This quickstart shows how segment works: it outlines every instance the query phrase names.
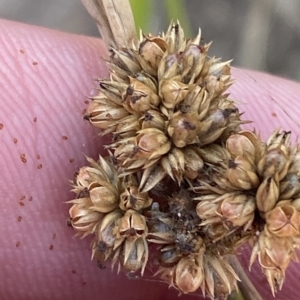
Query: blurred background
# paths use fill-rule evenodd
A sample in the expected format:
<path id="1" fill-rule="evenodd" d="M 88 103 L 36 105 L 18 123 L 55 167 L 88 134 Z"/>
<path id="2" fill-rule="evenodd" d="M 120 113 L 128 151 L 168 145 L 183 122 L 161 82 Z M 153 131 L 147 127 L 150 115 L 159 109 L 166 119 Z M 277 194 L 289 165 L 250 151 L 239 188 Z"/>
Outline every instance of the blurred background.
<path id="1" fill-rule="evenodd" d="M 147 32 L 157 33 L 166 30 L 171 19 L 179 19 L 189 36 L 195 35 L 200 26 L 205 43 L 213 40 L 210 55 L 221 56 L 224 60 L 233 59 L 232 65 L 264 71 L 295 80 L 300 80 L 300 0 L 294 0 L 171 0 L 131 0 L 137 26 Z M 3 18 L 84 35 L 99 36 L 96 26 L 79 0 L 0 0 L 0 17 Z"/>

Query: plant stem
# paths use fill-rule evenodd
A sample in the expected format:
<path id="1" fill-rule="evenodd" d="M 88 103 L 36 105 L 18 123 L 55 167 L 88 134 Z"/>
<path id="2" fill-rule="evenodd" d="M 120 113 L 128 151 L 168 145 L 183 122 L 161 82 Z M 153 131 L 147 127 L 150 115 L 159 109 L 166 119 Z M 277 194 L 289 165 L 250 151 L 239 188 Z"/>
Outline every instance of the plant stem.
<path id="1" fill-rule="evenodd" d="M 252 283 L 242 267 L 239 261 L 235 255 L 231 255 L 230 257 L 229 255 L 229 261 L 231 265 L 241 280 L 241 282 L 237 284 L 245 300 L 254 300 L 252 299 L 259 300 L 263 300 L 258 292 Z"/>
<path id="2" fill-rule="evenodd" d="M 97 25 L 103 39 L 104 39 L 108 46 L 112 46 L 116 48 L 125 47 L 129 47 L 137 43 L 137 39 L 135 25 L 130 5 L 129 0 L 81 0 L 87 10 L 97 23 Z"/>

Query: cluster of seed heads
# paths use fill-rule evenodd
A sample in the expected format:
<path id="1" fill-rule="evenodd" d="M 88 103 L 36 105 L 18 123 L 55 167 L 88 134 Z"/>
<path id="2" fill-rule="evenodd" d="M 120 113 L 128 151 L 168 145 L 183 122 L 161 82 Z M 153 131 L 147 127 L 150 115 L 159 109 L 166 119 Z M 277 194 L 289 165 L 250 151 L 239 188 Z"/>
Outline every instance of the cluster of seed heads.
<path id="1" fill-rule="evenodd" d="M 156 275 L 182 293 L 190 293 L 200 290 L 212 299 L 224 297 L 237 288 L 238 277 L 228 261 L 228 256 L 234 254 L 240 245 L 250 241 L 253 248 L 249 266 L 257 259 L 268 281 L 273 293 L 283 285 L 286 270 L 291 260 L 298 260 L 294 249 L 300 245 L 300 148 L 290 145 L 290 132 L 275 131 L 265 143 L 255 132 L 243 130 L 239 126 L 248 121 L 241 119 L 241 113 L 225 91 L 232 83 L 229 63 L 207 55 L 210 44 L 201 45 L 201 32 L 193 39 L 185 39 L 180 24 L 171 24 L 167 32 L 158 36 L 142 35 L 139 43 L 129 48 L 112 49 L 109 62 L 110 80 L 100 80 L 100 94 L 93 98 L 85 117 L 93 125 L 101 129 L 101 135 L 110 134 L 112 140 L 106 147 L 107 155 L 96 161 L 88 157 L 89 166 L 81 168 L 74 179 L 73 190 L 77 196 L 71 203 L 70 213 L 72 226 L 83 236 L 95 235 L 91 254 L 100 262 L 109 261 L 119 269 L 143 274 L 146 268 L 156 268 Z"/>

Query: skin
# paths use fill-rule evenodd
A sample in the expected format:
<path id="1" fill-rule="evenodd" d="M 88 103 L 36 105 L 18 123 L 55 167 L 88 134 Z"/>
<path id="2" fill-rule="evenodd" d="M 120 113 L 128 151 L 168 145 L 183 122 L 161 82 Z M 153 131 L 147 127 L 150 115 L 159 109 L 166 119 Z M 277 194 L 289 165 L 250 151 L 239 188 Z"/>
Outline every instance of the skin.
<path id="1" fill-rule="evenodd" d="M 97 92 L 95 78 L 107 77 L 108 73 L 102 57 L 108 56 L 103 43 L 100 39 L 73 35 L 1 20 L 0 25 L 1 55 L 0 66 L 1 107 L 0 112 L 0 162 L 1 168 L 0 191 L 0 234 L 1 238 L 0 261 L 0 298 L 14 300 L 48 300 L 141 299 L 176 299 L 178 292 L 159 282 L 151 276 L 141 281 L 130 280 L 123 274 L 112 273 L 110 269 L 100 270 L 90 259 L 90 237 L 83 240 L 74 237 L 74 231 L 66 225 L 69 205 L 63 202 L 72 199 L 69 181 L 77 169 L 86 164 L 83 154 L 96 158 L 101 148 L 101 139 L 97 137 L 97 131 L 82 118 L 83 111 L 87 106 L 86 99 Z M 233 68 L 232 72 L 237 81 L 230 89 L 232 98 L 239 100 L 241 111 L 245 111 L 244 119 L 254 120 L 247 128 L 256 128 L 264 139 L 276 128 L 280 127 L 285 130 L 292 130 L 294 140 L 300 132 L 297 114 L 300 108 L 300 84 L 261 73 Z M 276 299 L 298 299 L 297 285 L 300 279 L 299 265 L 292 264 L 288 270 L 283 290 L 277 294 Z M 273 299 L 265 279 L 256 262 L 250 276 L 264 299 Z M 246 247 L 240 250 L 242 265 L 247 269 L 250 250 Z M 182 296 L 180 299 L 192 299 L 196 296 Z"/>

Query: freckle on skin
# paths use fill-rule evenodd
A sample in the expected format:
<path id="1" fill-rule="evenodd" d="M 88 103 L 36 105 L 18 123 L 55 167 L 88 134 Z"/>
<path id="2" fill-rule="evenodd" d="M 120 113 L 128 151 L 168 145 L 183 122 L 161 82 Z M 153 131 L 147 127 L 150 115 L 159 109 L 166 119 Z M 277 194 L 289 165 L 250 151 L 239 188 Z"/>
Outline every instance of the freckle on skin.
<path id="1" fill-rule="evenodd" d="M 17 221 L 20 222 L 21 222 L 22 218 L 21 216 L 18 216 Z"/>
<path id="2" fill-rule="evenodd" d="M 33 121 L 36 122 L 37 122 L 37 117 L 34 117 Z"/>
<path id="3" fill-rule="evenodd" d="M 29 199 L 29 201 L 32 201 L 33 199 L 34 198 L 30 196 Z"/>
<path id="4" fill-rule="evenodd" d="M 35 66 L 39 64 L 36 62 L 31 63 Z"/>
<path id="5" fill-rule="evenodd" d="M 14 138 L 13 141 L 15 144 L 18 142 L 17 138 Z"/>
<path id="6" fill-rule="evenodd" d="M 89 101 L 87 100 L 84 101 L 85 104 L 89 104 Z"/>
<path id="7" fill-rule="evenodd" d="M 72 163 L 75 161 L 75 160 L 76 159 L 72 158 L 69 160 L 71 164 Z"/>
<path id="8" fill-rule="evenodd" d="M 42 169 L 42 164 L 39 164 L 37 167 L 37 169 Z"/>
<path id="9" fill-rule="evenodd" d="M 20 197 L 20 201 L 23 201 L 26 197 L 27 196 L 23 195 Z"/>
<path id="10" fill-rule="evenodd" d="M 277 117 L 277 114 L 274 112 L 273 111 L 271 115 L 274 117 Z"/>
<path id="11" fill-rule="evenodd" d="M 57 238 L 56 237 L 56 233 L 53 233 L 52 238 L 53 239 Z"/>
<path id="12" fill-rule="evenodd" d="M 20 49 L 20 53 L 23 54 L 26 52 L 22 49 Z"/>
<path id="13" fill-rule="evenodd" d="M 20 201 L 19 204 L 21 206 L 25 206 L 24 202 Z"/>
<path id="14" fill-rule="evenodd" d="M 53 250 L 54 246 L 52 245 L 50 245 L 49 248 L 49 250 Z"/>
<path id="15" fill-rule="evenodd" d="M 86 282 L 82 282 L 82 285 L 86 285 Z"/>
<path id="16" fill-rule="evenodd" d="M 72 273 L 75 274 L 76 274 L 76 270 L 72 270 Z"/>
<path id="17" fill-rule="evenodd" d="M 20 155 L 20 158 L 23 163 L 26 163 L 27 161 L 25 154 L 24 153 Z"/>
<path id="18" fill-rule="evenodd" d="M 2 130 L 4 126 L 1 122 L 0 125 L 0 130 Z"/>
<path id="19" fill-rule="evenodd" d="M 85 115 L 87 111 L 86 109 L 83 109 L 82 112 L 83 115 Z"/>
<path id="20" fill-rule="evenodd" d="M 68 140 L 68 137 L 64 135 L 65 136 L 62 136 L 63 141 L 64 140 Z"/>
<path id="21" fill-rule="evenodd" d="M 21 241 L 17 241 L 16 243 L 16 247 L 19 247 L 21 243 L 19 242 Z"/>
<path id="22" fill-rule="evenodd" d="M 39 154 L 36 155 L 37 160 L 39 160 L 41 158 Z"/>

